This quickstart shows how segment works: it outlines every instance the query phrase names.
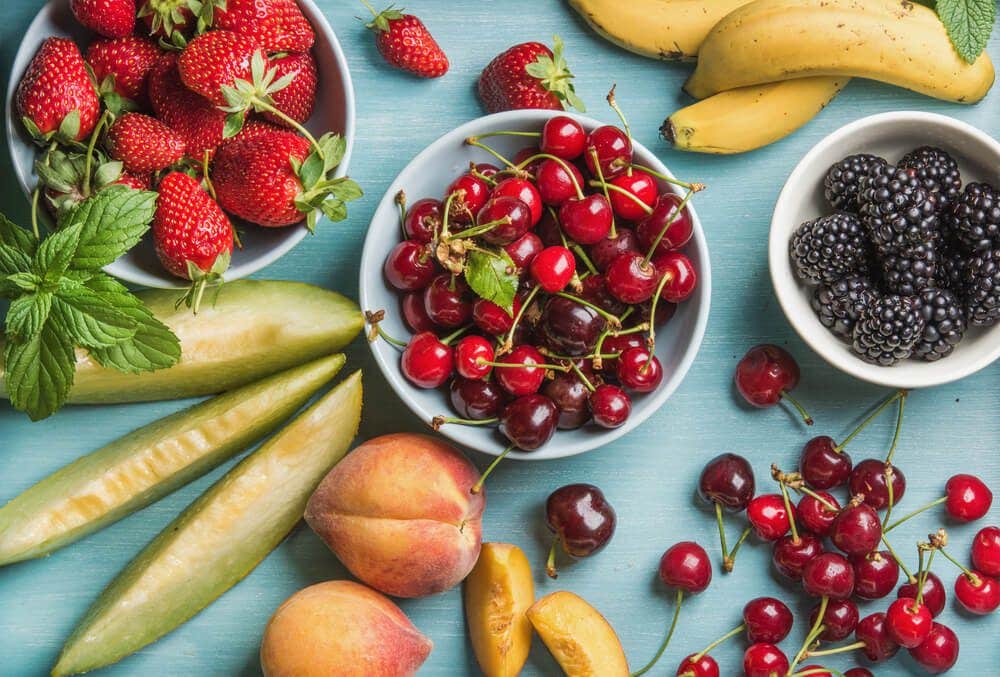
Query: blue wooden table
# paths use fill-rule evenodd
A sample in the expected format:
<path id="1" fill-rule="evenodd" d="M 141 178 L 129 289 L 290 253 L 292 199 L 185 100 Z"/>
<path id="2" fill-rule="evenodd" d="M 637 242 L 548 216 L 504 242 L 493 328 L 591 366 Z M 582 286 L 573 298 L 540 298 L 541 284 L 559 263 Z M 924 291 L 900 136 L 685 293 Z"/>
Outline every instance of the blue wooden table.
<path id="1" fill-rule="evenodd" d="M 452 70 L 439 81 L 420 81 L 386 68 L 359 20 L 362 5 L 344 0 L 319 0 L 348 53 L 358 100 L 358 132 L 351 172 L 368 193 L 342 225 L 328 225 L 260 276 L 304 280 L 357 295 L 356 268 L 367 221 L 385 188 L 409 158 L 442 133 L 482 113 L 473 84 L 490 58 L 513 43 L 561 35 L 590 114 L 613 120 L 602 99 L 614 81 L 638 139 L 659 153 L 677 175 L 709 184 L 696 203 L 707 232 L 715 280 L 712 316 L 701 353 L 680 390 L 650 421 L 617 443 L 585 456 L 549 463 L 505 463 L 490 480 L 485 537 L 520 544 L 535 564 L 539 594 L 566 587 L 584 596 L 606 615 L 617 630 L 633 665 L 641 665 L 654 651 L 672 611 L 671 597 L 655 579 L 662 550 L 680 539 L 696 539 L 718 554 L 714 520 L 694 500 L 695 484 L 703 461 L 724 450 L 744 454 L 755 464 L 759 486 L 773 488 L 766 471 L 772 461 L 790 468 L 809 432 L 782 410 L 751 411 L 736 399 L 731 383 L 734 364 L 748 347 L 763 340 L 787 345 L 803 366 L 799 397 L 814 411 L 818 431 L 841 438 L 883 392 L 832 370 L 797 339 L 774 300 L 767 271 L 766 242 L 771 209 L 784 179 L 801 156 L 824 135 L 863 115 L 901 109 L 933 110 L 960 118 L 1000 136 L 1000 91 L 973 108 L 951 105 L 882 85 L 855 80 L 813 123 L 788 140 L 749 155 L 722 158 L 672 153 L 656 135 L 664 116 L 686 102 L 679 89 L 689 67 L 657 63 L 626 53 L 596 37 L 562 2 L 531 0 L 464 2 L 416 0 L 409 7 L 425 19 L 451 58 Z M 0 569 L 0 676 L 46 674 L 62 643 L 98 592 L 144 544 L 225 470 L 220 469 L 157 504 L 49 558 Z M 305 585 L 347 574 L 309 529 L 301 527 L 249 577 L 178 631 L 101 674 L 198 675 L 259 673 L 257 649 L 265 621 L 282 600 Z M 897 461 L 910 480 L 904 506 L 916 506 L 939 496 L 950 473 L 973 470 L 1000 491 L 1000 363 L 951 386 L 912 394 Z M 0 500 L 7 500 L 56 468 L 140 425 L 178 409 L 187 403 L 70 408 L 37 425 L 0 403 Z M 784 599 L 801 615 L 784 649 L 794 654 L 804 634 L 809 602 L 770 571 L 768 546 L 751 543 L 742 551 L 734 574 L 717 576 L 708 592 L 687 601 L 675 641 L 655 675 L 672 674 L 679 660 L 737 624 L 744 601 L 767 593 Z M 542 564 L 547 543 L 541 507 L 550 490 L 576 480 L 599 484 L 617 510 L 620 526 L 609 547 L 594 558 L 565 566 L 558 581 L 545 580 Z M 447 676 L 478 673 L 466 636 L 459 590 L 427 599 L 402 602 L 403 608 L 436 645 L 421 674 Z M 963 649 L 956 673 L 1000 675 L 1000 615 L 977 619 L 956 611 L 951 599 L 941 620 L 958 631 Z M 365 367 L 366 409 L 360 439 L 402 429 L 424 429 L 386 387 L 360 341 L 351 351 L 351 365 Z M 6 0 L 0 30 L 0 69 L 6 82 L 16 45 L 40 3 L 29 0 Z M 23 221 L 28 212 L 3 151 L 0 158 L 0 209 Z M 891 436 L 892 416 L 885 417 L 852 446 L 855 459 L 883 456 Z M 893 541 L 914 561 L 913 542 L 939 524 L 939 511 L 900 528 Z M 737 674 L 744 645 L 741 638 L 714 652 L 726 675 Z M 558 674 L 558 668 L 538 641 L 524 674 Z M 879 676 L 922 674 L 906 655 L 876 669 Z M 964 556 L 975 528 L 952 526 L 953 552 Z M 950 585 L 956 574 L 942 557 L 935 568 Z M 1000 62 L 1000 40 L 995 35 L 988 49 Z M 1000 523 L 1000 501 L 984 522 Z M 854 663 L 840 656 L 829 664 L 842 670 Z M 883 602 L 863 605 L 862 614 L 885 608 Z"/>

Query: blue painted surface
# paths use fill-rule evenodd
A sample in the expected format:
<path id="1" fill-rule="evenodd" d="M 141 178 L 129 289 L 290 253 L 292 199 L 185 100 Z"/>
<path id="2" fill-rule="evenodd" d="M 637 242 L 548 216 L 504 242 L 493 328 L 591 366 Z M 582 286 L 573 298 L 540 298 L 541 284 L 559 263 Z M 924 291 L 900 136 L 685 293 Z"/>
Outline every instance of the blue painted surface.
<path id="1" fill-rule="evenodd" d="M 721 451 L 737 451 L 754 461 L 759 485 L 773 488 L 766 474 L 771 461 L 790 467 L 809 433 L 781 410 L 750 411 L 734 397 L 730 377 L 735 362 L 750 345 L 766 340 L 786 344 L 800 359 L 804 376 L 798 395 L 814 410 L 818 431 L 842 438 L 880 391 L 833 371 L 796 338 L 773 298 L 766 268 L 766 235 L 772 205 L 785 177 L 800 157 L 823 135 L 865 114 L 900 109 L 932 110 L 959 117 L 1000 136 L 1000 92 L 973 108 L 950 105 L 877 84 L 853 81 L 818 119 L 790 139 L 748 156 L 719 158 L 671 153 L 656 136 L 662 118 L 685 100 L 679 89 L 688 67 L 646 61 L 599 40 L 561 2 L 529 0 L 469 3 L 424 0 L 409 8 L 424 17 L 452 59 L 452 70 L 443 80 L 419 81 L 385 68 L 356 16 L 363 11 L 358 3 L 319 0 L 349 55 L 357 91 L 359 131 L 351 173 L 368 192 L 344 225 L 322 225 L 318 233 L 264 273 L 265 277 L 301 279 L 356 294 L 356 265 L 367 220 L 386 186 L 409 158 L 442 133 L 482 112 L 473 91 L 476 75 L 492 56 L 515 42 L 563 35 L 581 94 L 597 116 L 612 120 L 601 99 L 613 81 L 640 140 L 656 150 L 677 175 L 706 182 L 711 187 L 696 203 L 709 237 L 716 286 L 710 325 L 700 356 L 680 390 L 657 415 L 626 438 L 586 456 L 548 463 L 513 463 L 501 467 L 490 482 L 485 537 L 520 544 L 535 564 L 539 593 L 565 588 L 582 594 L 606 615 L 619 632 L 629 658 L 638 666 L 653 652 L 672 611 L 670 597 L 654 579 L 659 555 L 675 540 L 696 539 L 718 554 L 714 522 L 692 499 L 702 462 Z M 32 675 L 45 673 L 79 617 L 105 584 L 160 529 L 225 470 L 221 469 L 161 502 L 49 558 L 0 569 L 0 675 Z M 208 675 L 258 673 L 257 648 L 265 621 L 283 599 L 306 584 L 346 575 L 335 559 L 307 528 L 301 527 L 246 580 L 181 629 L 102 674 Z M 967 469 L 1000 489 L 1000 363 L 959 383 L 912 395 L 897 460 L 909 479 L 904 506 L 915 507 L 940 495 L 946 475 Z M 58 467 L 138 426 L 184 406 L 176 403 L 67 409 L 45 423 L 33 424 L 0 404 L 0 499 L 6 500 Z M 768 568 L 769 548 L 752 542 L 742 551 L 735 573 L 717 577 L 709 591 L 687 601 L 673 646 L 655 674 L 672 674 L 679 660 L 738 623 L 740 607 L 751 597 L 772 593 L 806 614 L 810 603 Z M 540 508 L 550 490 L 572 481 L 591 481 L 601 486 L 618 511 L 619 529 L 609 548 L 592 559 L 565 566 L 558 582 L 545 581 L 541 565 L 547 544 Z M 459 591 L 401 605 L 436 645 L 422 675 L 478 674 L 465 634 Z M 963 651 L 956 673 L 998 675 L 1000 616 L 973 618 L 956 610 L 951 599 L 941 620 L 958 631 Z M 365 367 L 367 404 L 361 438 L 402 429 L 423 430 L 386 387 L 360 342 L 351 349 L 352 365 Z M 6 79 L 16 44 L 38 6 L 29 0 L 8 0 L 0 29 L 0 70 Z M 909 543 L 941 523 L 952 527 L 952 552 L 965 557 L 974 528 L 949 525 L 937 511 L 901 527 L 893 541 L 914 561 Z M 855 459 L 884 454 L 892 433 L 888 416 L 851 446 Z M 0 163 L 0 208 L 23 220 L 27 207 L 11 176 L 5 152 Z M 538 641 L 524 674 L 558 674 L 558 669 Z M 738 674 L 742 639 L 715 651 L 726 675 Z M 922 674 L 914 662 L 905 656 L 875 670 L 879 676 Z M 805 631 L 802 615 L 784 648 L 794 654 Z M 935 568 L 950 583 L 956 573 L 942 560 Z M 995 35 L 988 50 L 1000 61 L 1000 40 Z M 842 656 L 829 664 L 843 671 L 853 663 Z M 863 613 L 884 608 L 885 603 L 863 604 Z M 999 505 L 984 522 L 1000 523 Z M 741 525 L 733 518 L 729 531 L 734 537 Z"/>

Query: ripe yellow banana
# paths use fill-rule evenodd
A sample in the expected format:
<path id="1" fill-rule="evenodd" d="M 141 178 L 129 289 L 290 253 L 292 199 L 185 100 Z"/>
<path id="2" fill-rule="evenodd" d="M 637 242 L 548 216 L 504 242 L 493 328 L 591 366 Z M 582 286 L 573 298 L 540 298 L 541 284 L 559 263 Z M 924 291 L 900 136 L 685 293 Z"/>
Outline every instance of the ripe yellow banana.
<path id="1" fill-rule="evenodd" d="M 931 9 L 906 0 L 755 0 L 722 18 L 709 33 L 698 52 L 698 66 L 685 85 L 686 92 L 699 99 L 730 89 L 783 80 L 813 76 L 864 77 L 890 83 L 937 98 L 971 104 L 983 98 L 994 82 L 994 67 L 985 52 L 972 64 L 965 63 L 954 49 L 940 20 Z"/>
<path id="2" fill-rule="evenodd" d="M 750 0 L 569 0 L 569 4 L 580 14 L 595 31 L 611 42 L 640 55 L 665 60 L 693 60 L 703 40 L 716 22 L 741 5 L 747 4 Z"/>
<path id="3" fill-rule="evenodd" d="M 849 78 L 820 76 L 752 86 L 722 92 L 673 113 L 661 126 L 661 135 L 678 150 L 720 154 L 733 154 L 753 150 L 777 141 L 806 124 L 847 84 Z"/>

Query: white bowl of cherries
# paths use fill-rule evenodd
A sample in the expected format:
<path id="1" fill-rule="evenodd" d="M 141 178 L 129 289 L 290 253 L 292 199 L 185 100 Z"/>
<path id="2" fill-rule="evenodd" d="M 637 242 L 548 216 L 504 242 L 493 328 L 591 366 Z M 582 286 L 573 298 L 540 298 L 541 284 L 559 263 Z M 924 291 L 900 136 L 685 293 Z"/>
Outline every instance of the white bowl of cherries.
<path id="1" fill-rule="evenodd" d="M 489 454 L 536 460 L 571 456 L 602 446 L 633 429 L 657 410 L 680 385 L 700 346 L 709 313 L 711 278 L 705 237 L 690 199 L 704 186 L 677 180 L 649 150 L 630 139 L 627 130 L 580 116 L 536 109 L 493 114 L 470 122 L 441 137 L 411 161 L 388 189 L 368 229 L 361 265 L 360 297 L 372 325 L 371 348 L 383 375 L 415 414 L 456 442 Z"/>

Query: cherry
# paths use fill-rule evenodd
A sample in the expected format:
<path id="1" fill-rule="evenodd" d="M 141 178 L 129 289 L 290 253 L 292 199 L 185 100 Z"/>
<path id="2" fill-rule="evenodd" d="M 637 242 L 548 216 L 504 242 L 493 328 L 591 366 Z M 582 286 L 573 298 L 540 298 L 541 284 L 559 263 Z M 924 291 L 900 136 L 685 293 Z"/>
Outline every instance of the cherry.
<path id="1" fill-rule="evenodd" d="M 622 389 L 610 384 L 601 384 L 589 395 L 589 407 L 595 423 L 603 428 L 612 429 L 617 428 L 625 423 L 631 412 L 631 399 Z"/>
<path id="2" fill-rule="evenodd" d="M 948 671 L 957 661 L 959 653 L 959 640 L 953 631 L 948 627 L 938 623 L 933 623 L 930 633 L 920 646 L 908 650 L 911 657 L 918 663 L 930 674 L 938 674 Z"/>
<path id="3" fill-rule="evenodd" d="M 651 262 L 647 262 L 641 254 L 634 252 L 627 252 L 615 258 L 605 272 L 605 282 L 610 293 L 617 299 L 626 304 L 637 304 L 647 301 L 654 295 L 660 276 L 656 268 Z"/>
<path id="4" fill-rule="evenodd" d="M 602 309 L 609 313 L 617 316 L 625 312 L 628 306 L 611 295 L 607 287 L 605 275 L 589 275 L 582 280 L 583 287 L 580 293 L 580 297 Z"/>
<path id="5" fill-rule="evenodd" d="M 865 644 L 861 649 L 865 656 L 872 662 L 882 662 L 894 656 L 901 647 L 888 635 L 886 621 L 886 613 L 877 612 L 863 618 L 859 621 L 855 631 L 855 639 Z"/>
<path id="6" fill-rule="evenodd" d="M 844 677 L 875 677 L 873 673 L 869 670 L 865 668 L 860 667 L 857 667 L 846 670 L 844 673 Z"/>
<path id="7" fill-rule="evenodd" d="M 494 177 L 499 171 L 498 167 L 490 163 L 478 163 L 474 166 L 474 170 L 483 177 L 490 178 Z"/>
<path id="8" fill-rule="evenodd" d="M 606 271 L 613 261 L 621 255 L 627 253 L 639 253 L 639 245 L 633 230 L 626 228 L 618 228 L 614 236 L 609 236 L 592 245 L 589 251 L 590 260 L 598 270 L 602 272 Z"/>
<path id="9" fill-rule="evenodd" d="M 927 571 L 922 589 L 922 601 L 934 617 L 938 616 L 944 609 L 946 601 L 945 587 L 939 577 L 932 572 Z M 898 598 L 908 597 L 915 599 L 917 595 L 917 582 L 907 582 L 899 588 L 897 594 Z"/>
<path id="10" fill-rule="evenodd" d="M 449 213 L 449 220 L 454 223 L 464 224 L 471 223 L 476 215 L 487 202 L 490 191 L 489 185 L 483 180 L 467 172 L 459 177 L 448 186 L 445 192 L 446 196 L 454 194 Z"/>
<path id="11" fill-rule="evenodd" d="M 746 677 L 782 677 L 788 673 L 789 663 L 787 656 L 774 644 L 764 643 L 756 643 L 751 645 L 746 649 L 743 659 L 743 669 Z"/>
<path id="12" fill-rule="evenodd" d="M 576 261 L 572 252 L 564 247 L 558 246 L 544 248 L 532 261 L 530 267 L 531 276 L 544 291 L 551 293 L 560 292 L 569 284 L 576 272 Z"/>
<path id="13" fill-rule="evenodd" d="M 639 169 L 633 169 L 631 173 L 627 172 L 611 180 L 611 184 L 630 193 L 642 203 L 651 208 L 657 201 L 659 190 L 657 183 L 653 176 Z M 630 221 L 638 221 L 645 218 L 648 213 L 636 200 L 618 191 L 610 191 L 610 201 L 615 214 L 621 218 Z"/>
<path id="14" fill-rule="evenodd" d="M 840 505 L 835 497 L 824 491 L 819 491 L 815 493 L 824 500 L 820 500 L 808 494 L 803 495 L 796 508 L 796 516 L 799 521 L 806 529 L 814 534 L 821 536 L 827 535 L 832 527 L 834 521 L 839 513 Z"/>
<path id="15" fill-rule="evenodd" d="M 613 214 L 610 205 L 605 197 L 599 194 L 593 194 L 582 197 L 572 197 L 561 204 L 559 212 L 559 222 L 566 235 L 578 243 L 584 245 L 592 245 L 608 236 L 611 230 L 613 219 Z"/>
<path id="16" fill-rule="evenodd" d="M 678 252 L 671 251 L 653 258 L 652 263 L 659 275 L 660 295 L 661 299 L 674 303 L 680 303 L 687 299 L 693 292 L 697 283 L 697 275 L 693 264 L 687 256 Z"/>
<path id="17" fill-rule="evenodd" d="M 847 555 L 862 556 L 874 551 L 880 542 L 882 535 L 881 523 L 877 514 L 872 507 L 862 502 L 859 497 L 855 497 L 847 507 L 843 509 L 834 521 L 830 534 L 831 539 L 835 546 Z"/>
<path id="18" fill-rule="evenodd" d="M 591 174 L 595 176 L 602 176 L 606 179 L 610 179 L 626 171 L 632 162 L 632 144 L 627 135 L 619 128 L 610 125 L 606 125 L 597 128 L 590 132 L 587 138 L 584 159 Z"/>
<path id="19" fill-rule="evenodd" d="M 563 486 L 550 494 L 546 502 L 546 520 L 548 528 L 556 535 L 553 543 L 546 571 L 552 579 L 557 576 L 554 564 L 555 545 L 561 544 L 563 550 L 571 556 L 580 558 L 592 555 L 604 548 L 613 536 L 616 525 L 616 513 L 600 489 L 594 485 L 581 483 Z"/>
<path id="20" fill-rule="evenodd" d="M 463 418 L 473 420 L 483 420 L 497 417 L 504 399 L 504 394 L 495 382 L 476 379 L 455 378 L 452 382 L 450 388 L 450 400 L 455 411 Z"/>
<path id="21" fill-rule="evenodd" d="M 537 189 L 543 204 L 555 207 L 559 207 L 572 198 L 578 197 L 578 187 L 583 186 L 584 179 L 578 168 L 572 164 L 546 159 L 539 166 L 537 172 Z"/>
<path id="22" fill-rule="evenodd" d="M 850 477 L 848 485 L 852 495 L 863 494 L 865 503 L 877 510 L 881 510 L 889 506 L 889 492 L 886 480 L 886 462 L 876 459 L 866 459 L 855 465 Z M 890 464 L 890 471 L 892 475 L 893 502 L 898 504 L 903 497 L 906 487 L 905 477 L 898 468 Z"/>
<path id="23" fill-rule="evenodd" d="M 752 643 L 758 643 L 762 642 L 776 644 L 782 641 L 790 632 L 794 621 L 792 612 L 784 603 L 777 599 L 770 597 L 760 597 L 749 601 L 743 608 L 743 618 L 748 640 Z"/>
<path id="24" fill-rule="evenodd" d="M 533 451 L 544 445 L 554 434 L 558 419 L 558 412 L 554 404 L 549 398 L 539 394 L 533 394 L 519 397 L 506 405 L 501 412 L 499 430 L 513 445 L 524 451 Z"/>
<path id="25" fill-rule="evenodd" d="M 973 521 L 981 518 L 986 515 L 992 504 L 992 492 L 979 478 L 968 474 L 957 474 L 949 479 L 946 484 L 946 499 L 945 506 L 949 515 L 955 519 L 964 522 Z"/>
<path id="26" fill-rule="evenodd" d="M 593 351 L 600 336 L 606 325 L 606 320 L 593 309 L 574 300 L 563 296 L 552 296 L 545 302 L 537 330 L 537 334 L 547 347 L 558 354 L 573 356 L 587 355 Z"/>
<path id="27" fill-rule="evenodd" d="M 789 535 L 787 535 L 775 542 L 772 554 L 772 562 L 779 573 L 792 580 L 800 580 L 808 563 L 823 552 L 822 542 L 815 536 L 805 533 L 800 533 L 798 540 Z"/>
<path id="28" fill-rule="evenodd" d="M 556 217 L 551 210 L 547 210 L 543 215 L 542 219 L 536 227 L 535 232 L 541 240 L 544 246 L 562 245 L 565 243 L 562 234 L 562 230 Z"/>
<path id="29" fill-rule="evenodd" d="M 834 488 L 847 483 L 852 469 L 852 458 L 846 451 L 838 449 L 837 444 L 830 436 L 817 436 L 807 442 L 800 455 L 799 468 L 801 474 L 806 483 L 813 488 L 822 490 Z"/>
<path id="30" fill-rule="evenodd" d="M 985 615 L 994 612 L 1000 605 L 1000 583 L 995 579 L 977 571 L 969 571 L 958 576 L 954 588 L 956 597 L 961 605 L 968 611 L 977 615 Z"/>
<path id="31" fill-rule="evenodd" d="M 852 557 L 851 560 L 855 575 L 855 595 L 861 598 L 870 600 L 883 598 L 890 594 L 898 582 L 900 569 L 898 564 L 888 551 L 879 551 L 856 557 Z"/>
<path id="32" fill-rule="evenodd" d="M 423 294 L 419 292 L 414 292 L 403 295 L 401 304 L 405 322 L 413 332 L 434 331 L 435 325 L 428 315 L 424 305 L 424 301 Z"/>
<path id="33" fill-rule="evenodd" d="M 545 360 L 541 353 L 533 346 L 527 344 L 523 344 L 516 347 L 507 355 L 503 357 L 503 367 L 496 363 L 495 377 L 497 381 L 504 390 L 515 397 L 528 395 L 538 392 L 545 378 L 545 366 L 534 366 L 545 364 Z"/>
<path id="34" fill-rule="evenodd" d="M 663 374 L 660 362 L 655 356 L 651 356 L 647 348 L 629 348 L 620 355 L 616 361 L 616 374 L 622 385 L 628 388 L 641 393 L 651 392 L 657 388 L 662 380 Z"/>
<path id="35" fill-rule="evenodd" d="M 491 199 L 495 199 L 506 196 L 515 198 L 520 200 L 529 207 L 531 216 L 530 227 L 534 227 L 540 221 L 544 208 L 540 194 L 534 183 L 525 179 L 514 177 L 501 180 L 492 190 Z"/>
<path id="36" fill-rule="evenodd" d="M 693 235 L 693 222 L 687 208 L 678 215 L 677 210 L 683 199 L 675 193 L 667 192 L 658 197 L 651 213 L 643 218 L 636 226 L 636 234 L 643 250 L 648 251 L 655 247 L 655 254 L 660 254 L 681 248 L 689 242 Z"/>
<path id="37" fill-rule="evenodd" d="M 698 491 L 702 499 L 734 513 L 746 509 L 754 495 L 755 489 L 755 481 L 751 465 L 744 457 L 731 453 L 723 453 L 710 460 L 704 467 L 699 480 Z"/>
<path id="38" fill-rule="evenodd" d="M 848 598 L 852 594 L 854 586 L 854 572 L 848 560 L 840 554 L 830 552 L 826 552 L 816 556 L 808 562 L 803 570 L 802 579 L 803 587 L 808 594 L 818 597 L 827 597 L 834 601 Z"/>
<path id="39" fill-rule="evenodd" d="M 529 146 L 520 149 L 513 157 L 513 163 L 519 166 L 523 163 L 531 158 L 536 158 L 523 168 L 524 171 L 533 176 L 536 175 L 538 167 L 545 159 L 537 157 L 541 152 L 539 146 Z"/>
<path id="40" fill-rule="evenodd" d="M 403 225 L 405 234 L 409 239 L 424 243 L 430 243 L 434 238 L 435 233 L 439 233 L 442 225 L 443 206 L 440 201 L 430 198 L 424 198 L 410 205 L 404 219 Z"/>
<path id="41" fill-rule="evenodd" d="M 517 197 L 503 195 L 489 199 L 478 212 L 477 222 L 483 225 L 499 221 L 497 225 L 482 233 L 481 237 L 490 244 L 499 245 L 508 245 L 522 236 L 532 227 L 532 212 L 528 205 Z"/>
<path id="42" fill-rule="evenodd" d="M 543 250 L 544 245 L 540 237 L 532 232 L 528 232 L 507 245 L 503 248 L 511 258 L 517 268 L 522 269 L 526 269 L 537 254 Z"/>
<path id="43" fill-rule="evenodd" d="M 494 352 L 492 344 L 481 336 L 469 335 L 459 340 L 454 349 L 455 371 L 461 376 L 467 379 L 480 379 L 487 375 L 492 368 L 488 363 L 494 361 Z"/>
<path id="44" fill-rule="evenodd" d="M 974 567 L 989 576 L 1000 577 L 1000 527 L 989 526 L 982 529 L 976 534 L 971 547 L 971 559 Z"/>
<path id="45" fill-rule="evenodd" d="M 693 541 L 682 541 L 672 546 L 666 550 L 661 558 L 658 571 L 661 581 L 670 588 L 677 588 L 691 594 L 699 593 L 706 590 L 712 579 L 712 569 L 710 560 L 703 547 Z"/>
<path id="46" fill-rule="evenodd" d="M 515 297 L 511 313 L 492 302 L 482 298 L 477 299 L 474 303 L 472 309 L 472 318 L 477 327 L 487 334 L 495 336 L 507 333 L 513 325 L 513 318 L 520 309 L 521 303 L 519 298 Z"/>
<path id="47" fill-rule="evenodd" d="M 401 291 L 417 291 L 426 288 L 435 277 L 436 267 L 435 261 L 427 245 L 413 240 L 407 240 L 397 244 L 391 251 L 385 260 L 383 268 L 387 279 L 392 286 Z"/>
<path id="48" fill-rule="evenodd" d="M 650 322 L 659 327 L 669 321 L 675 315 L 677 308 L 677 304 L 666 302 L 661 299 L 656 306 L 655 318 L 651 317 L 652 309 L 652 304 L 648 302 L 639 306 L 639 311 L 635 316 L 635 320 L 643 322 Z"/>
<path id="49" fill-rule="evenodd" d="M 790 528 L 789 517 L 782 494 L 765 494 L 757 496 L 751 500 L 747 506 L 747 516 L 756 534 L 762 539 L 768 541 L 776 541 L 787 533 Z"/>
<path id="50" fill-rule="evenodd" d="M 753 406 L 763 408 L 775 405 L 780 399 L 785 398 L 797 408 L 807 424 L 812 425 L 812 420 L 788 393 L 798 385 L 800 372 L 797 363 L 789 353 L 780 347 L 769 344 L 763 344 L 751 348 L 736 366 L 735 383 L 742 396 Z"/>
<path id="51" fill-rule="evenodd" d="M 858 607 L 851 600 L 833 600 L 829 601 L 823 616 L 822 624 L 825 630 L 818 637 L 825 641 L 840 641 L 851 635 L 855 630 L 860 618 Z M 810 613 L 810 626 L 815 626 L 822 605 L 816 605 Z"/>
<path id="52" fill-rule="evenodd" d="M 602 353 L 613 355 L 619 355 L 632 348 L 645 349 L 646 343 L 644 337 L 640 334 L 631 334 L 611 335 L 606 338 L 602 345 Z M 617 359 L 605 359 L 603 364 L 613 366 L 617 363 Z"/>
<path id="53" fill-rule="evenodd" d="M 590 392 L 584 383 L 574 372 L 556 373 L 554 378 L 545 383 L 542 392 L 553 401 L 559 413 L 557 428 L 562 429 L 576 429 L 585 424 L 589 419 L 588 396 Z"/>
<path id="54" fill-rule="evenodd" d="M 540 148 L 542 152 L 567 160 L 574 160 L 583 153 L 587 142 L 587 136 L 582 126 L 572 118 L 562 115 L 558 115 L 547 120 L 542 129 L 541 135 Z"/>
<path id="55" fill-rule="evenodd" d="M 676 671 L 676 677 L 720 677 L 720 672 L 718 663 L 710 656 L 706 654 L 691 654 L 682 660 Z"/>
<path id="56" fill-rule="evenodd" d="M 472 303 L 467 300 L 472 294 L 464 279 L 445 274 L 436 276 L 424 292 L 424 304 L 427 315 L 435 324 L 448 328 L 456 328 L 468 322 L 472 313 Z"/>
<path id="57" fill-rule="evenodd" d="M 436 335 L 430 332 L 422 332 L 413 336 L 402 353 L 401 362 L 401 370 L 405 377 L 415 385 L 422 388 L 437 388 L 446 382 L 451 376 L 453 369 L 453 352 L 451 348 L 440 341 Z"/>
<path id="58" fill-rule="evenodd" d="M 816 665 L 810 665 L 797 669 L 799 670 L 799 674 L 804 673 L 812 677 L 833 677 L 832 673 L 822 666 Z"/>
<path id="59" fill-rule="evenodd" d="M 913 648 L 921 644 L 927 637 L 931 630 L 933 619 L 931 612 L 924 604 L 912 598 L 902 597 L 891 603 L 887 611 L 885 621 L 887 634 L 894 642 L 906 648 Z"/>

